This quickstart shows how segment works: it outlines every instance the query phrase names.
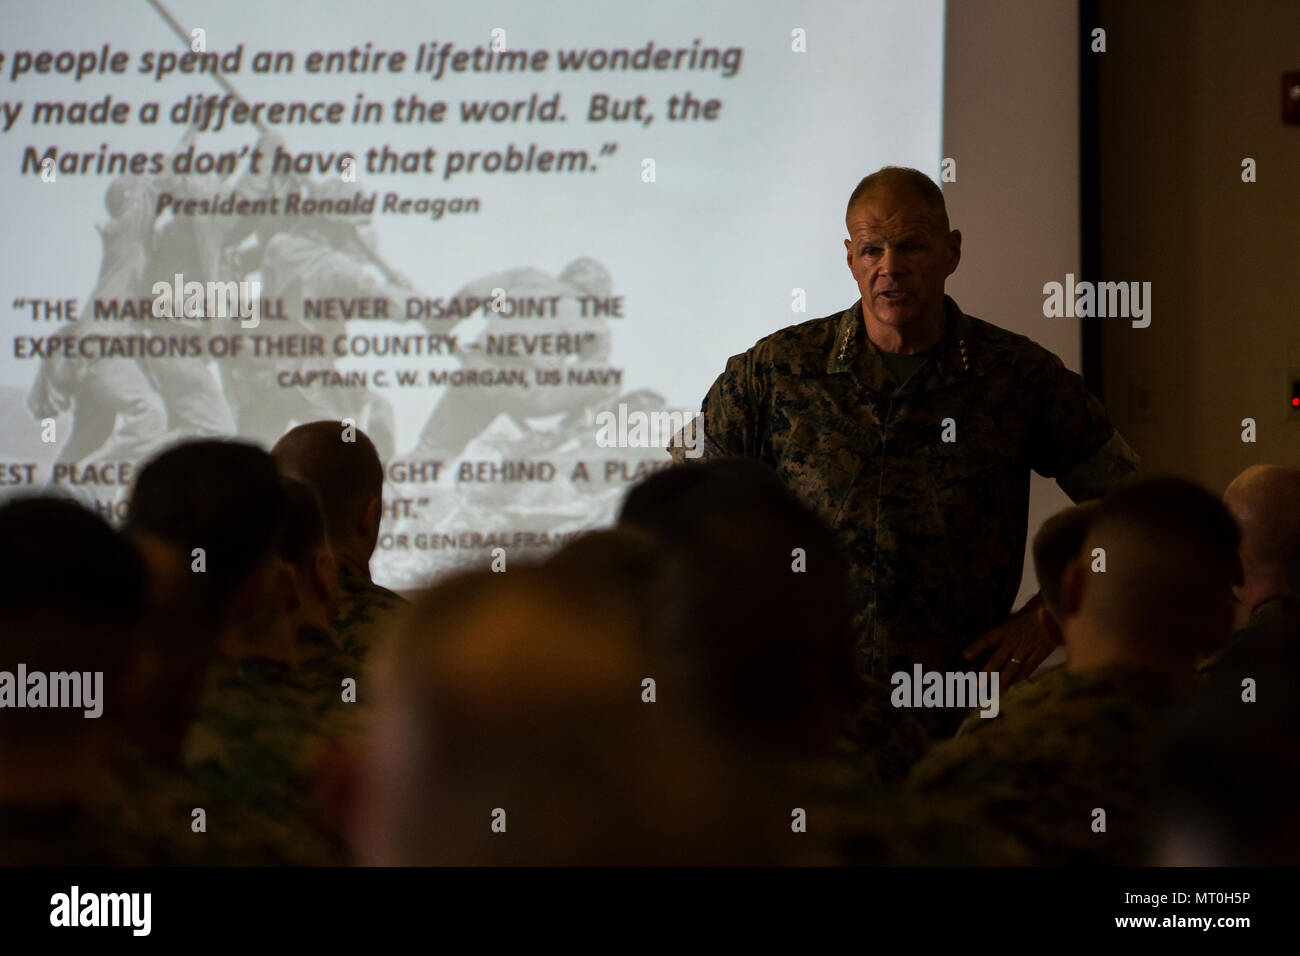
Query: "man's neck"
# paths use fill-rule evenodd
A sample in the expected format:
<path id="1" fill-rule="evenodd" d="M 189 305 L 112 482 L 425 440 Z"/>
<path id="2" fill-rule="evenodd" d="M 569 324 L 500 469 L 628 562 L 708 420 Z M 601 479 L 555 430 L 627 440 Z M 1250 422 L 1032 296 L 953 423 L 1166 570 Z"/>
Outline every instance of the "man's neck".
<path id="1" fill-rule="evenodd" d="M 870 341 L 883 352 L 895 354 L 918 354 L 928 351 L 941 341 L 946 330 L 947 320 L 945 305 L 942 299 L 932 312 L 902 327 L 886 325 L 875 320 L 864 307 L 863 314 L 866 333 Z"/>
<path id="2" fill-rule="evenodd" d="M 1085 635 L 1077 628 L 1067 637 L 1066 646 L 1067 655 L 1066 668 L 1073 673 L 1085 673 L 1103 670 L 1142 670 L 1189 677 L 1194 673 L 1193 661 L 1189 658 L 1185 660 L 1157 653 L 1140 653 L 1133 650 L 1130 642 L 1113 640 L 1110 636 L 1092 632 Z"/>
<path id="3" fill-rule="evenodd" d="M 340 571 L 346 571 L 351 577 L 359 579 L 366 583 L 371 583 L 368 557 L 363 559 L 354 551 L 340 545 L 332 545 Z"/>

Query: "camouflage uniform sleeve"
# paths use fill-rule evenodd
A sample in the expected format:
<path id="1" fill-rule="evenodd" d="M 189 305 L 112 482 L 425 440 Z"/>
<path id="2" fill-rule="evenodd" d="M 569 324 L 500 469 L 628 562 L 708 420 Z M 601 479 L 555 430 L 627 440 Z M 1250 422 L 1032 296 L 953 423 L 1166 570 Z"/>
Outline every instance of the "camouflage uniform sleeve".
<path id="1" fill-rule="evenodd" d="M 1137 474 L 1140 464 L 1138 456 L 1117 431 L 1112 429 L 1110 437 L 1098 451 L 1058 478 L 1058 484 L 1076 503 L 1099 497 L 1121 483 Z"/>
<path id="2" fill-rule="evenodd" d="M 753 363 L 751 351 L 730 357 L 723 373 L 716 379 L 702 403 L 700 416 L 689 422 L 670 442 L 667 450 L 677 464 L 686 460 L 702 460 L 725 456 L 759 457 L 761 442 L 760 390 L 753 374 Z"/>
<path id="3" fill-rule="evenodd" d="M 1138 457 L 1114 428 L 1100 402 L 1088 392 L 1080 376 L 1066 368 L 1059 358 L 1050 354 L 1031 387 L 1031 393 L 1039 397 L 1039 414 L 1035 424 L 1030 465 L 1041 475 L 1054 479 L 1073 501 L 1078 502 L 1098 497 L 1137 473 Z"/>

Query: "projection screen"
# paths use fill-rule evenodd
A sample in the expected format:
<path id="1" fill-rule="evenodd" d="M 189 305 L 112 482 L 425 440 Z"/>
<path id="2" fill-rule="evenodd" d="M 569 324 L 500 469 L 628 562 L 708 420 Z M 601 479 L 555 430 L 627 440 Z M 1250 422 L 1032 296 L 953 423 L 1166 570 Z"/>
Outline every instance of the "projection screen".
<path id="1" fill-rule="evenodd" d="M 945 154 L 945 96 L 961 95 L 955 182 L 944 182 L 956 226 L 997 233 L 1006 172 L 988 163 L 1007 131 L 980 119 L 984 73 L 998 74 L 1006 30 L 962 4 L 891 2 L 431 3 L 408 0 L 267 4 L 251 0 L 84 3 L 60 1 L 3 11 L 0 171 L 9 239 L 0 267 L 6 318 L 0 361 L 0 494 L 52 485 L 120 520 L 135 468 L 180 436 L 237 435 L 267 446 L 292 425 L 324 418 L 353 424 L 374 439 L 386 466 L 385 518 L 372 569 L 377 583 L 403 590 L 493 553 L 528 554 L 610 521 L 628 486 L 669 463 L 662 435 L 601 430 L 635 412 L 691 414 L 728 357 L 779 328 L 844 309 L 858 296 L 843 259 L 843 205 L 859 177 L 885 164 L 915 166 L 939 180 Z M 969 311 L 1036 337 L 1077 367 L 1077 328 L 1044 329 L 1006 292 L 1011 263 L 978 264 L 989 247 L 969 253 L 950 290 Z M 1071 3 L 1051 9 L 1043 74 L 1069 79 L 1037 104 L 1057 121 L 1073 105 L 1074 76 L 1051 51 L 1072 51 L 1076 26 Z M 1077 254 L 1074 211 L 1066 200 L 1077 165 L 1028 187 L 1064 208 L 1050 223 L 1059 242 L 1026 241 L 1068 267 Z M 957 17 L 986 38 L 947 52 L 963 73 L 945 77 L 945 19 Z M 1049 145 L 1074 162 L 1074 143 Z"/>

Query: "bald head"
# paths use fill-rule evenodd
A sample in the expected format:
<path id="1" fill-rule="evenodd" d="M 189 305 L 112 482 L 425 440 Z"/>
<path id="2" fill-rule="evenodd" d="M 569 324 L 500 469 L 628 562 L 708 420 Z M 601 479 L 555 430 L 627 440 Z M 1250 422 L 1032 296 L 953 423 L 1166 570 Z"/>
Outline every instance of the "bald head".
<path id="1" fill-rule="evenodd" d="M 944 233 L 949 232 L 949 222 L 944 198 L 940 189 L 934 181 L 918 170 L 906 167 L 886 166 L 863 178 L 851 193 L 846 209 L 846 219 L 850 217 L 856 207 L 867 197 L 884 195 L 889 196 L 908 195 L 920 199 L 933 218 L 936 227 Z"/>
<path id="2" fill-rule="evenodd" d="M 1080 669 L 1099 664 L 1157 665 L 1189 670 L 1195 656 L 1218 647 L 1229 637 L 1232 621 L 1232 586 L 1239 576 L 1237 529 L 1229 513 L 1206 489 L 1180 478 L 1157 478 L 1132 483 L 1111 493 L 1096 506 L 1080 555 L 1067 567 L 1062 596 L 1067 653 L 1071 666 Z"/>
<path id="3" fill-rule="evenodd" d="M 307 485 L 318 496 L 327 534 L 332 544 L 357 560 L 368 562 L 378 536 L 384 472 L 374 444 L 361 430 L 337 421 L 323 420 L 294 427 L 278 440 L 271 452 L 283 474 Z"/>
<path id="4" fill-rule="evenodd" d="M 1237 595 L 1248 610 L 1268 599 L 1286 594 L 1300 594 L 1300 469 L 1271 465 L 1257 465 L 1246 469 L 1229 484 L 1224 494 L 1224 503 L 1235 519 L 1241 531 L 1241 557 L 1244 578 Z"/>

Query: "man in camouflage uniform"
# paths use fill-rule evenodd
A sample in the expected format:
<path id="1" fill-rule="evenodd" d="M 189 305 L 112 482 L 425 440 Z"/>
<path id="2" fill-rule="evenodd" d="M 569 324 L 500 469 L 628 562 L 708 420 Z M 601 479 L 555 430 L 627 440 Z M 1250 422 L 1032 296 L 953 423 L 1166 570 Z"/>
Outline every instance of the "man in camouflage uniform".
<path id="1" fill-rule="evenodd" d="M 336 644 L 332 651 L 318 647 L 317 652 L 330 658 L 340 677 L 351 677 L 357 682 L 357 705 L 364 710 L 373 699 L 367 671 L 374 646 L 383 639 L 392 619 L 406 603 L 401 597 L 372 581 L 369 568 L 383 515 L 382 494 L 384 472 L 377 450 L 365 432 L 337 421 L 318 421 L 297 426 L 282 436 L 271 451 L 282 472 L 310 487 L 319 496 L 329 545 L 338 566 L 339 601 L 333 628 Z"/>
<path id="2" fill-rule="evenodd" d="M 286 661 L 244 652 L 238 658 L 221 657 L 210 670 L 198 716 L 185 742 L 184 760 L 192 782 L 219 807 L 238 807 L 244 814 L 257 818 L 267 837 L 244 848 L 252 858 L 238 862 L 326 865 L 343 863 L 342 849 L 313 803 L 314 774 L 336 740 L 350 731 L 350 713 L 330 668 L 317 665 L 297 667 Z M 214 829 L 225 822 L 215 810 L 209 812 L 209 825 Z"/>
<path id="3" fill-rule="evenodd" d="M 943 291 L 960 258 L 960 233 L 949 229 L 941 192 L 920 172 L 888 167 L 864 179 L 849 198 L 847 262 L 863 297 L 841 313 L 778 331 L 731 359 L 702 402 L 703 456 L 738 455 L 764 460 L 837 533 L 849 559 L 860 626 L 859 667 L 881 680 L 916 663 L 938 671 L 963 671 L 972 657 L 992 647 L 985 668 L 1001 672 L 1003 686 L 1035 668 L 1054 649 L 1029 612 L 1008 619 L 1021 579 L 1026 534 L 1030 469 L 1052 478 L 1076 501 L 1100 495 L 1136 470 L 1136 458 L 1109 422 L 1103 409 L 1059 359 L 1028 339 L 965 314 Z M 668 450 L 682 461 L 685 436 L 678 436 Z"/>
<path id="4" fill-rule="evenodd" d="M 1068 563 L 1063 579 L 1061 607 L 1067 666 L 1021 683 L 1002 696 L 998 720 L 971 717 L 956 738 L 939 744 L 918 764 L 908 781 L 907 793 L 934 800 L 950 799 L 971 809 L 971 827 L 984 827 L 1022 843 L 1034 863 L 1058 865 L 1085 863 L 1139 864 L 1150 861 L 1146 773 L 1164 723 L 1195 690 L 1194 663 L 1198 652 L 1223 640 L 1231 628 L 1231 587 L 1236 571 L 1237 532 L 1230 516 L 1208 492 L 1180 478 L 1143 481 L 1109 494 L 1097 507 L 1080 556 Z"/>
<path id="5" fill-rule="evenodd" d="M 325 536 L 323 515 L 316 494 L 298 481 L 285 480 L 285 509 L 277 540 L 280 586 L 263 600 L 259 617 L 239 633 L 223 634 L 222 654 L 209 674 L 199 714 L 187 738 L 185 755 L 193 780 L 222 807 L 236 806 L 267 821 L 273 839 L 246 849 L 257 854 L 250 862 L 271 858 L 271 862 L 340 863 L 341 845 L 313 800 L 317 771 L 340 739 L 360 731 L 358 706 L 343 685 L 346 669 L 334 655 L 310 653 L 329 629 L 338 594 L 332 578 L 336 570 Z"/>
<path id="6" fill-rule="evenodd" d="M 308 797 L 286 796 L 314 755 L 313 743 L 334 736 L 334 713 L 346 709 L 333 674 L 318 675 L 294 663 L 294 624 L 307 602 L 283 586 L 307 577 L 285 569 L 313 547 L 289 548 L 287 529 L 297 529 L 293 500 L 271 456 L 255 446 L 228 441 L 194 441 L 172 447 L 145 465 L 136 476 L 126 528 L 147 561 L 151 580 L 150 606 L 142 632 L 145 648 L 130 694 L 129 746 L 114 766 L 131 808 L 142 808 L 131 826 L 133 839 L 148 850 L 148 862 L 206 864 L 338 862 L 338 846 L 310 814 Z M 206 563 L 201 574 L 193 563 L 195 547 L 203 547 Z M 205 829 L 197 830 L 196 808 L 204 810 Z M 213 476 L 238 476 L 238 480 L 212 481 Z"/>

